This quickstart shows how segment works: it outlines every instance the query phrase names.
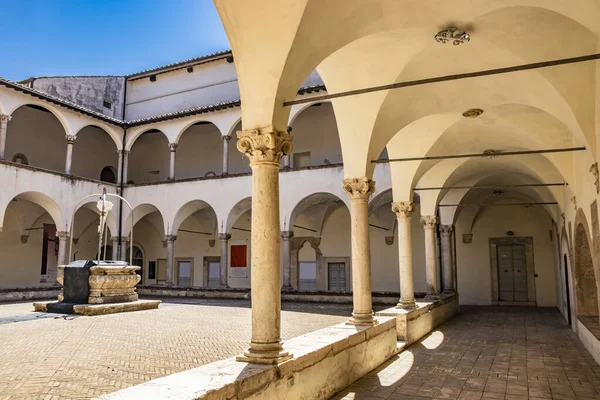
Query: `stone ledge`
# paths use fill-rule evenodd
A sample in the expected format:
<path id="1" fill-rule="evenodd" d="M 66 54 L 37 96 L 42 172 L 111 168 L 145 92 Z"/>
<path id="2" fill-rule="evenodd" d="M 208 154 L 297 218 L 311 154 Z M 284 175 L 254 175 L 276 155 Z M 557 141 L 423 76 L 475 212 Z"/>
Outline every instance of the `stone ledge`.
<path id="1" fill-rule="evenodd" d="M 153 309 L 157 309 L 161 301 L 159 300 L 138 300 L 133 302 L 100 304 L 74 304 L 58 302 L 38 302 L 34 303 L 34 311 L 41 312 L 50 312 L 70 314 L 75 314 L 87 316 L 102 315 L 114 313 L 127 312 Z"/>
<path id="2" fill-rule="evenodd" d="M 60 292 L 60 286 L 54 285 L 49 286 L 32 287 L 18 288 L 6 288 L 0 289 L 0 302 L 7 302 L 31 300 L 56 299 Z"/>
<path id="3" fill-rule="evenodd" d="M 294 358 L 277 366 L 249 364 L 235 361 L 235 357 L 209 364 L 193 369 L 154 380 L 100 397 L 104 400 L 135 399 L 153 400 L 160 399 L 197 400 L 262 398 L 267 399 L 327 399 L 378 366 L 397 353 L 395 328 L 396 322 L 395 318 L 377 317 L 379 324 L 374 327 L 363 327 L 339 324 L 288 340 L 284 344 L 285 349 L 294 354 Z"/>
<path id="4" fill-rule="evenodd" d="M 377 316 L 383 316 L 394 317 L 396 320 L 397 340 L 405 341 L 407 346 L 415 342 L 438 326 L 454 316 L 458 311 L 458 294 L 442 294 L 439 300 L 432 301 L 417 299 L 417 308 L 412 310 L 399 309 L 394 307 L 376 313 Z"/>

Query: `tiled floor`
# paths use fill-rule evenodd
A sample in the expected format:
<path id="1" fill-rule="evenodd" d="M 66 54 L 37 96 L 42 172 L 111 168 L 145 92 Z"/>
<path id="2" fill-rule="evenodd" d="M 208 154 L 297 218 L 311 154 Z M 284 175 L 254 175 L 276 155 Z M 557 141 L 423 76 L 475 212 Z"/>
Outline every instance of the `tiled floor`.
<path id="1" fill-rule="evenodd" d="M 333 399 L 496 399 L 600 399 L 600 367 L 587 352 L 556 309 L 505 307 L 461 307 L 461 313 L 455 318 L 337 395 Z"/>
<path id="2" fill-rule="evenodd" d="M 66 316 L 54 314 L 33 313 L 32 303 L 0 304 L 0 400 L 90 398 L 153 379 L 239 354 L 247 347 L 250 338 L 251 314 L 249 301 L 235 300 L 184 300 L 165 303 L 157 310 L 89 317 Z M 284 339 L 293 337 L 345 321 L 351 313 L 352 305 L 331 305 L 284 303 L 282 307 L 282 335 Z"/>

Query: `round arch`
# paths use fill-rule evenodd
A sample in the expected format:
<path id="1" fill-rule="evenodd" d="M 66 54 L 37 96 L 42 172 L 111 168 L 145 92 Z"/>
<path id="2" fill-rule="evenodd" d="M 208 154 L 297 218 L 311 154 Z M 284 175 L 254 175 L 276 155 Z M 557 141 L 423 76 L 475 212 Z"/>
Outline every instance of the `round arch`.
<path id="1" fill-rule="evenodd" d="M 231 233 L 233 226 L 240 217 L 247 212 L 251 210 L 252 206 L 252 197 L 248 197 L 241 200 L 234 205 L 230 211 L 228 215 L 226 225 L 224 228 L 224 232 L 220 233 Z"/>
<path id="2" fill-rule="evenodd" d="M 201 200 L 191 200 L 179 208 L 172 222 L 170 229 L 171 230 L 170 234 L 176 235 L 182 223 L 189 217 L 195 213 L 204 210 L 208 210 L 212 212 L 213 219 L 216 227 L 217 223 L 217 218 L 216 213 L 214 209 L 210 204 L 205 201 Z"/>
<path id="3" fill-rule="evenodd" d="M 329 215 L 336 209 L 342 206 L 346 206 L 346 203 L 336 195 L 328 192 L 317 192 L 309 195 L 300 200 L 293 208 L 289 218 L 287 230 L 293 230 L 298 216 L 305 212 L 309 209 L 314 207 L 318 209 L 315 216 L 318 220 L 318 232 L 320 233 L 324 223 Z"/>

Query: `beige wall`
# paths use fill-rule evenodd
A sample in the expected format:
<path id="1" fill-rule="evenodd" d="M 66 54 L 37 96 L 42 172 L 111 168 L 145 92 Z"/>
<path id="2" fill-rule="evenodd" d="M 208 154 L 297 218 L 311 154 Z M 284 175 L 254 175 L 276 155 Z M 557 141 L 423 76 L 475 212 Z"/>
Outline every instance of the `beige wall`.
<path id="1" fill-rule="evenodd" d="M 168 178 L 169 172 L 170 153 L 167 139 L 162 132 L 149 132 L 140 136 L 135 142 L 130 152 L 128 163 L 128 175 L 127 180 L 136 183 L 144 183 L 164 181 Z M 158 171 L 158 174 L 151 174 L 150 171 Z"/>
<path id="2" fill-rule="evenodd" d="M 204 177 L 207 173 L 212 171 L 217 175 L 222 174 L 223 146 L 223 141 L 219 131 L 213 124 L 204 124 L 190 127 L 184 132 L 179 141 L 176 156 L 176 162 L 175 175 L 177 179 L 183 178 Z M 237 152 L 234 146 L 232 150 Z"/>
<path id="3" fill-rule="evenodd" d="M 468 222 L 459 216 L 456 226 L 457 230 L 457 246 L 458 290 L 461 304 L 488 305 L 492 302 L 492 288 L 489 243 L 490 238 L 506 237 L 506 231 L 513 231 L 515 237 L 533 237 L 534 261 L 535 273 L 539 275 L 535 280 L 537 306 L 556 306 L 556 285 L 554 255 L 554 243 L 550 240 L 551 220 L 546 211 L 539 207 L 508 207 L 491 207 L 483 210 L 475 223 L 473 230 L 473 241 L 469 244 L 462 243 L 462 233 L 468 233 Z"/>
<path id="4" fill-rule="evenodd" d="M 90 126 L 83 129 L 77 134 L 77 138 L 74 144 L 72 164 L 72 175 L 79 176 L 100 180 L 100 174 L 104 167 L 108 166 L 113 167 L 116 171 L 118 167 L 118 150 L 114 142 L 107 133 L 96 127 Z"/>

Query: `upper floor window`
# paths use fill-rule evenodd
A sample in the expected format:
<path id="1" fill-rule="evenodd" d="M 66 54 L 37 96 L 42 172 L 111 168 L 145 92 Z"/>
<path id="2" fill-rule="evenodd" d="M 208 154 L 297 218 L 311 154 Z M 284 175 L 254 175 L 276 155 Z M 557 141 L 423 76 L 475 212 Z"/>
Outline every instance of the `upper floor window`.
<path id="1" fill-rule="evenodd" d="M 13 162 L 25 165 L 29 165 L 28 159 L 27 158 L 24 154 L 20 153 L 18 153 L 14 155 L 12 159 Z"/>

